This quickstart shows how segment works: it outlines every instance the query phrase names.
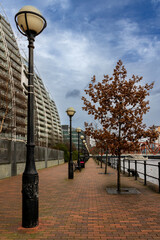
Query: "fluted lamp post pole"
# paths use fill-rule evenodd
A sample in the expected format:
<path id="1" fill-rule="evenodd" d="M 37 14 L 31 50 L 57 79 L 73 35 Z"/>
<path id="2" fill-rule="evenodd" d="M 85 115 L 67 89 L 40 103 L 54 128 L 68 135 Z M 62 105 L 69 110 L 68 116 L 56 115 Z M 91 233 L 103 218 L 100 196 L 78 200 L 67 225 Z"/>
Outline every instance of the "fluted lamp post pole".
<path id="1" fill-rule="evenodd" d="M 80 162 L 80 154 L 79 151 L 80 153 L 79 144 L 79 136 L 81 132 L 81 128 L 79 126 L 76 130 L 78 134 L 78 165 L 79 171 L 81 169 Z"/>
<path id="2" fill-rule="evenodd" d="M 68 179 L 73 179 L 74 177 L 73 167 L 72 152 L 72 118 L 73 116 L 76 112 L 73 107 L 69 107 L 71 108 L 68 108 L 66 112 L 70 119 L 70 156 L 68 164 Z"/>
<path id="3" fill-rule="evenodd" d="M 83 143 L 84 137 L 85 136 L 81 135 L 80 138 L 82 140 L 82 144 Z M 82 154 L 83 152 L 83 144 L 82 145 Z"/>
<path id="4" fill-rule="evenodd" d="M 33 56 L 34 42 L 35 37 L 43 31 L 47 24 L 45 18 L 41 14 L 39 10 L 32 6 L 25 6 L 19 10 L 15 17 L 15 21 L 18 29 L 22 34 L 28 38 L 29 45 L 28 46 L 29 50 L 28 71 L 28 104 L 27 127 L 27 147 L 26 164 L 22 179 L 22 226 L 26 228 L 32 228 L 38 225 L 38 185 L 39 179 L 35 164 L 34 155 L 34 149 L 35 145 L 34 136 L 34 81 L 34 60 Z"/>
<path id="5" fill-rule="evenodd" d="M 84 140 L 86 139 L 82 140 L 83 144 L 83 153 L 84 159 L 83 157 L 84 161 L 84 167 L 85 165 L 85 159 L 86 161 L 85 156 L 85 146 L 86 140 Z"/>

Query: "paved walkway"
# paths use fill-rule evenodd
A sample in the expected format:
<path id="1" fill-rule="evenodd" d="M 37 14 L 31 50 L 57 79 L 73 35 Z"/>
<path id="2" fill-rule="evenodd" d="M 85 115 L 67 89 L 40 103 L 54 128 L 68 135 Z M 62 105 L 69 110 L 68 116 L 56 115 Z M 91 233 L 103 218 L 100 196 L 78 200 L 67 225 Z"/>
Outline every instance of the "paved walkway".
<path id="1" fill-rule="evenodd" d="M 109 168 L 108 170 L 110 174 L 103 174 L 105 168 L 101 169 L 91 158 L 87 163 L 85 168 L 80 173 L 76 172 L 73 180 L 67 180 L 67 164 L 46 169 L 39 171 L 40 184 L 39 207 L 40 216 L 39 221 L 39 226 L 33 229 L 25 229 L 21 227 L 21 176 L 0 180 L 0 240 L 8 239 L 29 240 L 49 240 L 90 239 L 98 240 L 101 239 L 105 240 L 110 239 L 130 239 L 134 240 L 143 239 L 160 239 L 160 194 L 156 193 L 143 185 L 132 178 L 122 177 L 122 181 L 123 187 L 135 187 L 142 193 L 138 195 L 109 195 L 106 191 L 106 187 L 114 187 L 116 184 L 116 170 Z"/>

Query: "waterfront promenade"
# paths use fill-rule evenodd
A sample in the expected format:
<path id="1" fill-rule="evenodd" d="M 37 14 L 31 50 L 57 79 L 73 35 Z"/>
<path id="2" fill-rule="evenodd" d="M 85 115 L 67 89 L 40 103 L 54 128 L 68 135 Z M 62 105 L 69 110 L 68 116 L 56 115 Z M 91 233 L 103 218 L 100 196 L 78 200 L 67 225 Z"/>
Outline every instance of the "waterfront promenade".
<path id="1" fill-rule="evenodd" d="M 39 187 L 39 226 L 33 229 L 25 229 L 21 227 L 21 176 L 14 177 L 0 180 L 0 240 L 10 239 L 23 240 L 48 240 L 91 239 L 97 240 L 101 239 L 105 240 L 110 239 L 130 239 L 134 240 L 143 239 L 160 239 L 160 195 L 141 183 L 136 181 L 132 178 L 121 176 L 123 187 L 133 187 L 141 192 L 137 195 L 109 195 L 106 191 L 106 187 L 114 187 L 116 184 L 116 169 L 108 168 L 110 174 L 104 175 L 104 168 L 102 169 L 90 158 L 85 167 L 81 172 L 75 172 L 73 180 L 68 180 L 67 175 L 68 165 L 66 164 L 45 169 L 39 171 L 39 176 L 40 180 Z"/>

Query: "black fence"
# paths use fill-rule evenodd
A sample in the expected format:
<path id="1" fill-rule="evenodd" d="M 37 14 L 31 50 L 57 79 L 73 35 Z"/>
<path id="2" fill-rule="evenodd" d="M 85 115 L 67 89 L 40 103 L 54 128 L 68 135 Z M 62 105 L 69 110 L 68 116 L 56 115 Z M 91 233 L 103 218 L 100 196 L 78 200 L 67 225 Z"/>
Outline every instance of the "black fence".
<path id="1" fill-rule="evenodd" d="M 160 162 L 159 158 L 157 159 L 154 158 L 153 160 L 147 159 L 149 160 L 135 160 L 127 159 L 127 157 L 125 156 L 121 156 L 121 163 L 120 165 L 122 174 L 126 174 L 129 176 L 133 176 L 137 181 L 138 177 L 144 181 L 144 185 L 147 185 L 147 181 L 148 182 L 152 183 L 158 186 L 158 191 L 160 194 Z M 108 156 L 108 165 L 115 169 L 117 169 L 118 157 L 116 156 Z M 94 158 L 98 160 L 98 165 L 100 161 L 101 163 L 101 164 L 106 162 L 106 156 L 103 155 L 102 157 L 100 156 L 94 156 Z"/>
<path id="2" fill-rule="evenodd" d="M 122 157 L 121 160 L 121 173 L 126 174 L 127 172 L 128 176 L 134 176 L 135 180 L 140 176 L 140 178 L 142 178 L 144 182 L 144 185 L 147 185 L 147 180 L 149 179 L 153 179 L 157 180 L 158 185 L 159 189 L 159 194 L 160 192 L 160 162 L 157 162 L 157 164 L 148 163 L 148 160 L 129 160 L 124 157 Z M 108 159 L 108 165 L 116 169 L 117 168 L 117 164 L 118 158 L 114 156 L 109 156 Z M 155 168 L 154 173 L 155 174 L 150 174 L 152 173 L 151 169 L 152 169 Z M 103 162 L 105 161 L 103 157 Z M 142 167 L 139 167 L 140 166 Z"/>

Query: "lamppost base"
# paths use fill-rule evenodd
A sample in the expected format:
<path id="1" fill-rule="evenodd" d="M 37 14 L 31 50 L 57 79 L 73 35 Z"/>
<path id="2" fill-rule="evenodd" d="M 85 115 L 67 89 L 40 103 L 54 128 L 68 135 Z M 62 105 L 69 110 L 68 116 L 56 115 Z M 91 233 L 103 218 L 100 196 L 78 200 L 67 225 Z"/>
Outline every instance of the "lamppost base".
<path id="1" fill-rule="evenodd" d="M 68 179 L 73 179 L 74 177 L 73 164 L 73 162 L 69 163 L 68 175 Z"/>
<path id="2" fill-rule="evenodd" d="M 37 226 L 38 224 L 38 173 L 34 174 L 25 174 L 24 172 L 22 180 L 22 227 L 27 228 L 33 228 Z"/>

